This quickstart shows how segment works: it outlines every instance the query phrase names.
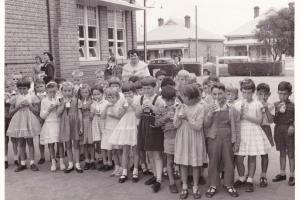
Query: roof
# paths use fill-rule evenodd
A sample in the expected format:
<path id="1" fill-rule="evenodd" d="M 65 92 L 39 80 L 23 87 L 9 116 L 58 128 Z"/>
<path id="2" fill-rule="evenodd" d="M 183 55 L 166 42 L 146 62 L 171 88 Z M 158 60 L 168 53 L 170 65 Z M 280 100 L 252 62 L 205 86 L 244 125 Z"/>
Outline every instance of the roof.
<path id="1" fill-rule="evenodd" d="M 276 10 L 274 8 L 270 8 L 270 9 L 257 17 L 246 23 L 242 25 L 236 29 L 229 33 L 224 36 L 226 37 L 243 36 L 251 36 L 255 34 L 256 26 L 259 22 L 261 20 L 263 20 L 268 16 L 272 14 L 275 14 Z"/>
<path id="2" fill-rule="evenodd" d="M 169 44 L 149 44 L 147 45 L 147 49 L 155 50 L 156 49 L 167 49 L 182 48 L 188 48 L 188 44 L 186 43 L 171 43 Z M 141 44 L 142 45 L 138 45 L 137 48 L 139 50 L 143 50 L 144 48 L 145 47 Z"/>
<path id="3" fill-rule="evenodd" d="M 101 5 L 110 7 L 111 8 L 119 9 L 130 10 L 145 10 L 145 8 L 137 4 L 130 3 L 126 1 L 122 0 L 96 0 L 101 3 Z"/>
<path id="4" fill-rule="evenodd" d="M 194 26 L 191 22 L 191 28 L 187 28 L 184 26 L 184 22 L 183 20 L 173 19 L 169 19 L 165 24 L 156 28 L 152 30 L 147 33 L 147 41 L 157 41 L 178 40 L 184 40 L 195 39 L 195 24 Z M 198 39 L 201 40 L 212 40 L 223 41 L 225 38 L 222 36 L 208 31 L 198 27 Z"/>

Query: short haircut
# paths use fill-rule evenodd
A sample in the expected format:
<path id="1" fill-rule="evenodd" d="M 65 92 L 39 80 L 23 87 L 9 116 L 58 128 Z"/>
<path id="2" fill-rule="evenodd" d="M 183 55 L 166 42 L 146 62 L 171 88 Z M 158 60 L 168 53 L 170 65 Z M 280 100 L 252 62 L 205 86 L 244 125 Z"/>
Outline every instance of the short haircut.
<path id="1" fill-rule="evenodd" d="M 180 92 L 190 100 L 199 100 L 200 98 L 200 94 L 198 88 L 195 84 L 187 84 L 189 85 L 184 85 L 180 90 Z"/>
<path id="2" fill-rule="evenodd" d="M 135 92 L 135 84 L 131 82 L 127 81 L 129 82 L 125 82 L 122 84 L 122 88 L 121 89 L 123 93 L 125 92 L 129 92 L 130 91 Z"/>
<path id="3" fill-rule="evenodd" d="M 244 78 L 244 80 L 240 82 L 240 90 L 244 89 L 245 90 L 252 90 L 254 93 L 256 86 L 255 88 L 255 84 L 253 80 L 251 79 L 246 78 L 245 80 Z"/>
<path id="4" fill-rule="evenodd" d="M 134 81 L 135 89 L 142 89 L 142 86 L 141 81 L 136 81 L 135 83 Z"/>
<path id="5" fill-rule="evenodd" d="M 45 54 L 48 55 L 48 56 L 51 62 L 52 60 L 53 62 L 53 57 L 51 53 L 47 52 L 42 53 L 45 55 Z"/>
<path id="6" fill-rule="evenodd" d="M 29 89 L 31 85 L 31 84 L 28 78 L 26 77 L 21 78 L 23 79 L 18 80 L 17 85 L 16 83 L 18 89 L 20 87 L 25 87 Z"/>
<path id="7" fill-rule="evenodd" d="M 236 96 L 237 98 L 238 96 L 239 91 L 238 88 L 235 87 L 231 84 L 228 86 L 226 86 L 226 92 L 231 92 L 235 94 Z"/>
<path id="8" fill-rule="evenodd" d="M 41 85 L 41 84 L 45 85 L 45 83 L 43 79 L 40 78 L 35 80 L 35 85 L 34 83 L 35 87 L 37 85 Z"/>
<path id="9" fill-rule="evenodd" d="M 180 70 L 177 74 L 177 77 L 185 77 L 189 78 L 190 77 L 190 73 L 188 71 L 184 70 Z"/>
<path id="10" fill-rule="evenodd" d="M 92 94 L 94 90 L 96 90 L 100 92 L 102 95 L 104 92 L 103 88 L 101 84 L 96 84 L 91 88 L 91 92 Z"/>
<path id="11" fill-rule="evenodd" d="M 79 99 L 80 99 L 84 98 L 81 96 L 81 92 L 83 89 L 87 89 L 90 97 L 92 93 L 91 94 L 91 89 L 89 85 L 87 84 L 82 84 L 82 88 L 81 86 L 78 91 L 78 95 Z"/>
<path id="12" fill-rule="evenodd" d="M 197 77 L 195 73 L 190 73 L 189 79 L 188 83 L 189 82 L 190 84 L 197 83 Z"/>
<path id="13" fill-rule="evenodd" d="M 161 93 L 162 98 L 168 100 L 170 100 L 176 97 L 176 89 L 173 87 L 168 85 L 164 87 L 163 86 Z"/>
<path id="14" fill-rule="evenodd" d="M 174 80 L 170 77 L 166 77 L 162 80 L 161 84 L 161 88 L 162 88 L 166 86 L 173 86 L 174 87 L 176 85 Z"/>
<path id="15" fill-rule="evenodd" d="M 270 93 L 270 86 L 268 84 L 264 83 L 261 83 L 257 85 L 256 90 L 257 91 L 262 91 L 267 94 Z"/>
<path id="16" fill-rule="evenodd" d="M 155 78 L 158 78 L 160 76 L 166 76 L 167 75 L 165 71 L 164 70 L 160 70 L 155 73 Z"/>
<path id="17" fill-rule="evenodd" d="M 140 80 L 138 76 L 130 76 L 128 80 L 129 81 L 134 83 Z"/>
<path id="18" fill-rule="evenodd" d="M 286 81 L 283 81 L 279 83 L 278 86 L 278 91 L 288 91 L 291 95 L 292 91 L 292 87 L 291 83 Z"/>
<path id="19" fill-rule="evenodd" d="M 68 87 L 72 88 L 73 90 L 74 88 L 74 86 L 72 82 L 68 81 L 65 81 L 61 83 L 61 90 L 63 90 L 63 88 Z"/>
<path id="20" fill-rule="evenodd" d="M 225 85 L 221 83 L 215 83 L 217 84 L 213 84 L 211 88 L 211 90 L 212 92 L 214 88 L 220 89 L 221 90 L 225 92 L 226 88 L 225 90 Z"/>
<path id="21" fill-rule="evenodd" d="M 151 76 L 146 76 L 148 77 L 144 77 L 141 81 L 142 86 L 149 86 L 156 87 L 156 79 L 155 78 Z"/>
<path id="22" fill-rule="evenodd" d="M 108 80 L 108 84 L 109 88 L 112 84 L 118 84 L 121 88 L 121 81 L 118 77 L 114 76 L 113 76 Z"/>
<path id="23" fill-rule="evenodd" d="M 211 81 L 219 83 L 220 82 L 219 77 L 211 75 L 207 78 L 208 83 L 209 82 L 211 82 Z"/>
<path id="24" fill-rule="evenodd" d="M 46 86 L 47 89 L 54 88 L 58 88 L 58 86 L 56 82 L 52 81 L 51 81 L 47 83 Z"/>
<path id="25" fill-rule="evenodd" d="M 133 50 L 129 50 L 127 53 L 127 56 L 130 57 L 130 55 L 137 54 L 135 55 L 139 56 L 139 52 L 135 49 L 131 49 Z"/>
<path id="26" fill-rule="evenodd" d="M 35 59 L 36 61 L 38 59 L 42 64 L 42 58 L 40 56 L 36 56 Z M 50 57 L 49 56 L 49 58 L 50 58 Z"/>

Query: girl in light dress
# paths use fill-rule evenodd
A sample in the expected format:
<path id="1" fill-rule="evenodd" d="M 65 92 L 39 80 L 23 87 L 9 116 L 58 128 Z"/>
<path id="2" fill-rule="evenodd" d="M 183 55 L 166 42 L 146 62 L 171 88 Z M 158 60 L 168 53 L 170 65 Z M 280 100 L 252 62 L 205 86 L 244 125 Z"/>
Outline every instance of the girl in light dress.
<path id="1" fill-rule="evenodd" d="M 127 169 L 129 157 L 130 148 L 134 148 L 134 164 L 133 175 L 132 179 L 134 183 L 138 181 L 138 161 L 139 163 L 137 148 L 136 150 L 137 138 L 137 123 L 135 111 L 136 109 L 136 105 L 138 102 L 137 97 L 135 94 L 135 88 L 133 83 L 129 82 L 125 82 L 122 86 L 122 91 L 125 97 L 126 101 L 123 107 L 125 112 L 118 124 L 115 128 L 110 138 L 110 143 L 114 145 L 118 145 L 122 147 L 123 152 L 122 153 L 122 167 L 123 169 L 122 174 L 119 179 L 119 182 L 122 183 L 126 181 L 128 177 L 127 176 Z"/>
<path id="2" fill-rule="evenodd" d="M 103 132 L 104 124 L 103 116 L 105 107 L 106 107 L 108 102 L 103 98 L 104 94 L 103 87 L 99 84 L 94 85 L 91 90 L 92 94 L 93 101 L 91 105 L 91 117 L 90 115 L 92 122 L 92 131 L 93 141 L 96 146 L 95 153 L 95 157 L 99 162 L 100 165 L 98 165 L 97 169 L 101 171 L 103 168 L 101 161 L 101 159 L 103 163 L 103 159 L 101 155 L 101 140 Z"/>
<path id="3" fill-rule="evenodd" d="M 205 142 L 203 130 L 204 112 L 204 105 L 200 101 L 200 96 L 198 87 L 194 84 L 183 86 L 180 90 L 180 95 L 184 103 L 178 106 L 177 106 L 174 119 L 174 125 L 177 130 L 175 141 L 174 162 L 180 165 L 181 171 L 182 186 L 182 190 L 180 194 L 180 199 L 186 199 L 188 196 L 188 187 L 187 183 L 188 173 L 188 166 L 192 166 L 194 187 L 193 185 L 193 197 L 198 200 L 201 196 L 200 189 L 198 188 L 198 184 L 200 173 L 200 168 L 206 161 L 206 155 Z"/>
<path id="4" fill-rule="evenodd" d="M 64 142 L 67 150 L 67 154 L 69 163 L 67 167 L 64 172 L 69 173 L 74 170 L 73 159 L 73 150 L 74 148 L 75 164 L 75 169 L 78 173 L 82 173 L 83 171 L 80 166 L 80 162 L 79 157 L 80 157 L 79 148 L 80 141 L 83 140 L 83 135 L 82 116 L 81 109 L 82 105 L 74 95 L 74 85 L 70 82 L 62 82 L 62 93 L 63 97 L 60 101 L 60 104 L 58 110 L 59 115 L 61 118 L 60 128 L 59 141 Z M 62 143 L 59 147 L 59 154 L 63 156 L 63 146 Z"/>
<path id="5" fill-rule="evenodd" d="M 80 143 L 84 145 L 85 164 L 84 169 L 84 170 L 95 169 L 96 169 L 95 160 L 95 150 L 93 142 L 92 126 L 91 113 L 91 106 L 92 102 L 90 86 L 87 84 L 82 84 L 82 88 L 79 88 L 78 95 L 79 100 L 82 105 L 81 109 L 82 113 L 83 129 L 83 141 Z M 89 160 L 89 156 L 90 154 L 90 158 Z"/>
<path id="6" fill-rule="evenodd" d="M 239 148 L 239 152 L 235 153 L 236 157 L 236 161 L 239 178 L 235 183 L 235 187 L 240 187 L 246 185 L 246 192 L 254 192 L 253 178 L 255 174 L 256 164 L 256 155 L 263 155 L 267 154 L 271 146 L 266 135 L 261 127 L 263 117 L 262 116 L 262 111 L 263 105 L 257 100 L 253 100 L 253 95 L 255 91 L 255 83 L 250 79 L 244 79 L 240 84 L 241 91 L 243 99 L 239 100 L 234 104 L 234 108 L 239 111 L 240 115 L 240 130 L 241 140 Z M 245 175 L 245 169 L 243 161 L 245 156 L 248 156 L 248 173 L 249 173 L 247 181 Z"/>
<path id="7" fill-rule="evenodd" d="M 48 144 L 51 160 L 52 164 L 50 170 L 52 171 L 56 171 L 56 165 L 55 154 L 54 145 L 59 142 L 60 119 L 58 115 L 58 107 L 60 103 L 58 97 L 57 99 L 56 94 L 58 87 L 56 83 L 52 81 L 50 81 L 46 86 L 47 94 L 47 98 L 46 96 L 43 100 L 42 98 L 40 116 L 44 121 L 44 124 L 43 124 L 40 136 L 40 141 L 41 145 L 45 145 Z M 65 166 L 61 156 L 60 165 L 60 170 L 65 170 Z"/>
<path id="8" fill-rule="evenodd" d="M 15 172 L 23 171 L 23 170 L 27 169 L 25 156 L 26 142 L 29 149 L 30 167 L 32 171 L 39 171 L 38 167 L 35 165 L 34 156 L 34 149 L 33 138 L 40 134 L 41 127 L 40 122 L 37 116 L 39 115 L 39 104 L 40 102 L 36 95 L 32 95 L 28 93 L 30 86 L 30 81 L 25 77 L 21 78 L 23 79 L 18 80 L 17 84 L 18 92 L 16 98 L 11 101 L 11 106 L 9 112 L 12 118 L 7 131 L 7 136 L 14 137 L 12 138 L 17 138 L 19 146 L 19 153 L 21 162 L 18 166 Z"/>

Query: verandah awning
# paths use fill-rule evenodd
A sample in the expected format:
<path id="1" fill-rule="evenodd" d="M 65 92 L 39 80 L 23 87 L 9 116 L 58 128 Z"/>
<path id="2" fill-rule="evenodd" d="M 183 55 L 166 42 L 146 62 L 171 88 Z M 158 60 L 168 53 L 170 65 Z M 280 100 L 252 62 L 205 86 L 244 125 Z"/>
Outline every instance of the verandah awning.
<path id="1" fill-rule="evenodd" d="M 169 44 L 148 44 L 147 47 L 148 50 L 152 50 L 167 49 L 177 49 L 188 48 L 188 44 L 186 43 L 173 43 Z M 144 48 L 144 46 L 142 45 L 138 45 L 137 48 L 139 50 L 143 50 Z"/>
<path id="2" fill-rule="evenodd" d="M 132 4 L 124 0 L 97 0 L 97 2 L 101 3 L 101 5 L 117 9 L 126 10 L 145 10 L 145 8 L 136 4 Z"/>

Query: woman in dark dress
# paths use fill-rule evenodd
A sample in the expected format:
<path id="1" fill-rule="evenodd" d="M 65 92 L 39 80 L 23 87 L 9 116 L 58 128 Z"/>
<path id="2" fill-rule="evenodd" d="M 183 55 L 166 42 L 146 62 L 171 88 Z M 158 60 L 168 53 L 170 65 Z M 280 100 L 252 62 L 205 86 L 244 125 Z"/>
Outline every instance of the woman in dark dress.
<path id="1" fill-rule="evenodd" d="M 41 67 L 41 71 L 44 71 L 45 73 L 43 80 L 44 80 L 45 84 L 46 84 L 51 81 L 54 81 L 55 77 L 55 68 L 53 62 L 53 57 L 49 52 L 45 52 L 43 53 L 44 57 L 44 63 L 45 63 L 43 67 Z"/>

